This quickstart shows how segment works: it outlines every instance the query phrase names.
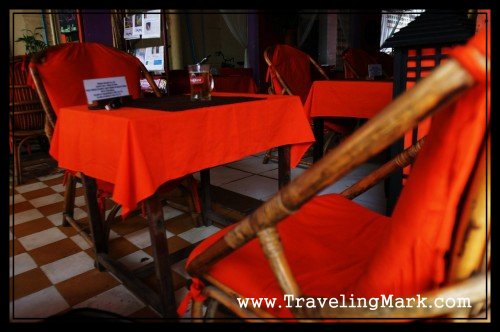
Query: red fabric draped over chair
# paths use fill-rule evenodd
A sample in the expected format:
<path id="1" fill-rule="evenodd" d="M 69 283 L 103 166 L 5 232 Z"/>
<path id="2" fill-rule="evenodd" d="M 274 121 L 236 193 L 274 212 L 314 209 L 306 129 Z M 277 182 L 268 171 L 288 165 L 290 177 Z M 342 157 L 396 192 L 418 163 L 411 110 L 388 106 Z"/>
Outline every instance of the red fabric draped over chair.
<path id="1" fill-rule="evenodd" d="M 119 50 L 96 43 L 68 43 L 49 48 L 46 53 L 46 61 L 41 65 L 36 66 L 43 81 L 46 91 L 56 115 L 61 107 L 88 104 L 82 80 L 118 76 L 125 76 L 130 95 L 134 98 L 139 98 L 141 93 L 140 86 L 141 70 L 139 66 L 140 60 Z"/>

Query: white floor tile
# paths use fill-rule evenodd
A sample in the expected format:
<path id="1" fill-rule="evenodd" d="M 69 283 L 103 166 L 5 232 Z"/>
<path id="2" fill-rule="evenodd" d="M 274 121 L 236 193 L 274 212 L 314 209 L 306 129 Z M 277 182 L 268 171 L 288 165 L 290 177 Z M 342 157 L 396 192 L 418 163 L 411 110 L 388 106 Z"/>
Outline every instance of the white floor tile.
<path id="1" fill-rule="evenodd" d="M 64 200 L 64 197 L 61 195 L 56 193 L 51 195 L 44 196 L 30 200 L 30 203 L 36 208 L 52 204 L 60 202 Z"/>
<path id="2" fill-rule="evenodd" d="M 24 185 L 18 186 L 15 188 L 18 193 L 21 194 L 31 191 L 32 191 L 48 187 L 45 183 L 41 182 L 35 182 L 35 183 Z"/>
<path id="3" fill-rule="evenodd" d="M 125 256 L 119 259 L 118 261 L 123 264 L 130 270 L 134 270 L 144 265 L 146 265 L 152 262 L 153 262 L 153 260 L 152 256 L 141 250 L 140 250 Z"/>
<path id="4" fill-rule="evenodd" d="M 35 249 L 40 247 L 63 239 L 67 237 L 64 233 L 57 228 L 53 227 L 39 232 L 22 237 L 18 238 L 18 240 L 23 246 L 27 251 Z"/>
<path id="5" fill-rule="evenodd" d="M 237 169 L 242 171 L 251 172 L 256 174 L 278 168 L 278 164 L 270 162 L 266 164 L 262 163 L 263 158 L 259 157 L 250 156 L 243 159 L 226 165 L 226 166 Z"/>
<path id="6" fill-rule="evenodd" d="M 121 284 L 111 289 L 74 306 L 74 308 L 83 308 L 90 307 L 115 313 L 123 316 L 127 316 L 145 307 L 146 306 Z"/>
<path id="7" fill-rule="evenodd" d="M 86 205 L 85 197 L 83 196 L 79 196 L 75 198 L 75 205 L 79 207 Z"/>
<path id="8" fill-rule="evenodd" d="M 59 178 L 63 176 L 64 172 L 60 172 L 58 173 L 57 173 L 41 177 L 38 177 L 38 180 L 41 181 L 51 180 L 57 178 Z"/>
<path id="9" fill-rule="evenodd" d="M 82 187 L 82 184 L 78 182 L 76 184 L 76 188 L 78 188 Z"/>
<path id="10" fill-rule="evenodd" d="M 13 203 L 15 204 L 26 201 L 26 199 L 20 194 L 15 194 L 13 198 Z M 12 205 L 12 196 L 10 196 L 9 199 L 10 204 Z"/>
<path id="11" fill-rule="evenodd" d="M 189 279 L 192 277 L 186 272 L 185 267 L 187 259 L 187 258 L 175 263 L 171 266 L 171 269 L 176 272 L 182 276 L 187 279 Z"/>
<path id="12" fill-rule="evenodd" d="M 89 255 L 84 252 L 80 252 L 75 254 L 56 261 L 42 266 L 40 267 L 52 283 L 55 284 L 63 281 L 85 272 L 90 270 L 94 268 L 94 261 Z"/>
<path id="13" fill-rule="evenodd" d="M 30 255 L 27 253 L 23 253 L 10 258 L 10 277 L 20 274 L 33 269 L 37 267 L 37 265 Z"/>
<path id="14" fill-rule="evenodd" d="M 141 249 L 143 249 L 151 245 L 150 235 L 149 230 L 150 229 L 146 227 L 139 230 L 135 232 L 128 234 L 124 236 L 125 238 L 136 246 Z"/>
<path id="15" fill-rule="evenodd" d="M 278 191 L 278 182 L 277 180 L 257 175 L 255 175 L 250 177 L 229 183 L 221 186 L 222 188 L 242 194 L 257 199 L 262 200 Z"/>
<path id="16" fill-rule="evenodd" d="M 187 241 L 191 243 L 195 243 L 200 241 L 210 236 L 220 230 L 221 229 L 212 225 L 211 226 L 205 227 L 199 227 L 193 228 L 178 235 L 178 236 Z"/>
<path id="17" fill-rule="evenodd" d="M 215 186 L 219 186 L 223 184 L 227 183 L 247 177 L 253 175 L 250 173 L 241 171 L 236 169 L 223 166 L 219 166 L 214 168 L 210 170 L 210 183 Z M 198 180 L 200 180 L 200 176 L 198 172 L 193 176 Z"/>
<path id="18" fill-rule="evenodd" d="M 14 209 L 14 215 L 10 215 L 10 225 L 15 224 L 13 225 L 18 225 L 27 222 L 43 217 L 43 214 L 36 209 L 31 209 L 21 212 L 17 213 L 16 214 Z"/>
<path id="19" fill-rule="evenodd" d="M 179 305 L 180 303 L 184 298 L 188 292 L 188 289 L 185 287 L 181 287 L 181 288 L 174 292 L 175 297 L 176 301 L 176 304 Z M 188 318 L 191 316 L 184 315 L 183 317 Z M 190 306 L 188 306 L 188 311 L 190 308 Z"/>
<path id="20" fill-rule="evenodd" d="M 51 286 L 35 293 L 30 294 L 14 301 L 13 306 L 13 318 L 45 318 L 56 314 L 70 307 L 68 304 L 54 286 Z"/>
<path id="21" fill-rule="evenodd" d="M 173 208 L 169 206 L 164 206 L 163 209 L 164 218 L 165 220 L 173 218 L 180 215 L 184 214 L 184 212 Z"/>
<path id="22" fill-rule="evenodd" d="M 65 185 L 61 184 L 56 184 L 58 185 L 51 186 L 51 190 L 52 189 L 57 192 L 60 193 L 64 192 L 65 190 Z"/>
<path id="23" fill-rule="evenodd" d="M 61 212 L 54 214 L 46 217 L 56 226 L 61 226 L 62 224 L 62 212 Z M 85 218 L 87 215 L 87 213 L 81 209 L 77 207 L 74 210 L 74 218 L 75 220 L 79 220 Z"/>
<path id="24" fill-rule="evenodd" d="M 116 238 L 120 237 L 120 235 L 112 230 L 110 230 L 109 239 L 110 240 L 116 239 Z"/>
<path id="25" fill-rule="evenodd" d="M 265 172 L 259 173 L 259 175 L 275 179 L 279 179 L 279 173 L 278 169 L 274 169 L 274 170 L 267 171 Z M 305 171 L 307 170 L 303 168 L 296 167 L 296 168 L 291 169 L 291 178 L 293 179 Z"/>
<path id="26" fill-rule="evenodd" d="M 80 235 L 77 234 L 69 238 L 83 250 L 85 250 L 91 247 L 87 241 Z"/>

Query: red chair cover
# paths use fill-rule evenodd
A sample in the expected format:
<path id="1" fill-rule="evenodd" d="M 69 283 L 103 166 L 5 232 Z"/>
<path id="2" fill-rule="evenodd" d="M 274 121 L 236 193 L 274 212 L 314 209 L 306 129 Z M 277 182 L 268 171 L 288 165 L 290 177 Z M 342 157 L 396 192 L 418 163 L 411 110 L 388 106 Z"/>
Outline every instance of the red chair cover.
<path id="1" fill-rule="evenodd" d="M 116 76 L 125 76 L 130 94 L 134 99 L 140 97 L 140 83 L 141 73 L 139 65 L 140 61 L 135 57 L 113 48 L 96 43 L 66 43 L 48 49 L 44 63 L 36 65 L 30 62 L 30 66 L 36 66 L 41 77 L 46 91 L 56 115 L 61 107 L 88 104 L 83 84 L 84 79 L 102 78 Z"/>
<path id="2" fill-rule="evenodd" d="M 430 132 L 391 218 L 384 217 L 335 194 L 316 197 L 277 226 L 290 266 L 303 293 L 313 296 L 338 297 L 343 294 L 348 297 L 375 297 L 392 294 L 396 297 L 411 296 L 439 286 L 444 281 L 445 254 L 450 245 L 452 230 L 461 198 L 486 134 L 486 121 L 489 116 L 489 90 L 484 69 L 472 66 L 466 54 L 473 48 L 484 53 L 485 35 L 481 33 L 464 48 L 453 54 L 480 82 L 465 94 L 459 101 L 437 114 L 433 120 Z M 291 313 L 283 304 L 282 292 L 263 254 L 258 238 L 216 263 L 208 273 L 223 284 L 246 297 L 276 297 L 280 308 L 267 309 L 273 314 L 283 317 L 291 317 Z M 191 253 L 187 265 L 207 246 L 227 232 L 227 228 L 206 240 Z"/>
<path id="3" fill-rule="evenodd" d="M 281 94 L 283 89 L 273 69 L 277 70 L 294 95 L 300 96 L 302 103 L 305 103 L 312 83 L 311 79 L 310 62 L 308 55 L 301 51 L 291 46 L 279 44 L 275 46 L 274 52 L 271 59 L 272 63 L 271 68 L 268 68 L 268 78 L 271 77 L 272 84 L 276 94 Z"/>
<path id="4" fill-rule="evenodd" d="M 371 64 L 380 63 L 365 51 L 361 49 L 357 49 L 349 48 L 344 52 L 343 57 L 344 61 L 346 61 L 352 66 L 356 73 L 353 72 L 351 68 L 345 66 L 345 78 L 352 79 L 358 78 L 360 79 L 365 79 L 368 75 L 368 65 Z M 356 74 L 359 76 L 357 78 Z"/>

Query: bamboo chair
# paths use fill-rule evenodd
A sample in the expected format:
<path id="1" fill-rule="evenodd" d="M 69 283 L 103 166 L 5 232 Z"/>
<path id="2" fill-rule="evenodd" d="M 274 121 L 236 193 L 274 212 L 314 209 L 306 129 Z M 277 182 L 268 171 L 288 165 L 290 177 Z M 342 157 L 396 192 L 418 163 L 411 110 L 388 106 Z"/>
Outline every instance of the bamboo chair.
<path id="1" fill-rule="evenodd" d="M 271 81 L 268 91 L 269 94 L 294 95 L 301 97 L 302 103 L 305 103 L 312 84 L 311 65 L 321 78 L 325 80 L 329 80 L 328 76 L 318 63 L 309 55 L 291 46 L 279 44 L 273 47 L 268 47 L 264 52 L 264 58 L 268 66 L 268 77 Z M 328 135 L 324 145 L 324 151 L 329 146 L 336 133 L 345 134 L 352 131 L 352 126 L 349 120 L 345 121 L 338 119 L 336 121 L 328 120 L 325 121 L 325 127 Z M 277 156 L 272 152 L 276 149 L 271 149 L 266 152 L 262 163 L 266 164 L 272 159 L 277 159 Z M 300 163 L 305 166 L 310 166 L 311 162 L 301 161 Z"/>
<path id="2" fill-rule="evenodd" d="M 187 262 L 187 271 L 193 277 L 189 294 L 180 305 L 181 312 L 191 300 L 193 318 L 202 321 L 202 302 L 208 299 L 206 318 L 212 318 L 219 302 L 240 317 L 252 321 L 277 318 L 276 313 L 259 308 L 241 308 L 235 299 L 290 294 L 298 298 L 326 295 L 311 292 L 311 283 L 324 292 L 327 286 L 350 293 L 379 295 L 385 291 L 401 287 L 400 295 L 406 297 L 420 294 L 428 300 L 469 297 L 472 308 L 380 308 L 374 311 L 367 308 L 292 308 L 287 317 L 295 320 L 359 318 L 363 319 L 382 318 L 408 320 L 433 317 L 483 317 L 489 305 L 490 276 L 489 269 L 490 228 L 489 189 L 488 144 L 484 144 L 489 137 L 489 81 L 489 55 L 485 58 L 485 33 L 480 33 L 465 47 L 457 47 L 452 58 L 389 105 L 307 171 L 303 173 L 247 217 L 207 239 L 193 251 Z M 347 200 L 358 195 L 395 169 L 409 164 L 424 143 L 392 217 L 382 221 L 391 223 L 389 229 L 394 236 L 385 242 L 369 241 L 356 243 L 363 249 L 357 253 L 358 275 L 349 273 L 342 278 L 341 271 L 356 271 L 334 264 L 347 264 L 352 254 L 349 245 L 356 239 L 349 236 L 349 232 L 369 232 L 365 238 L 372 239 L 384 224 L 376 222 L 377 218 L 384 218 Z M 410 129 L 438 110 L 427 139 L 383 166 L 373 174 L 339 195 L 314 196 L 352 169 L 384 149 Z M 336 230 L 349 220 L 337 221 L 343 208 L 353 218 L 366 212 L 365 229 L 349 222 L 340 234 Z M 320 204 L 330 204 L 329 218 L 316 220 Z M 326 260 L 306 271 L 296 266 L 307 266 L 317 262 L 316 256 L 326 252 Z M 352 281 L 350 285 L 338 285 L 337 278 Z M 422 226 L 430 233 L 416 237 Z M 291 231 L 298 228 L 299 234 L 293 239 Z M 334 246 L 341 252 L 329 252 L 328 247 Z M 322 244 L 321 250 L 312 251 L 311 247 Z M 468 137 L 463 139 L 462 130 L 467 130 Z M 233 280 L 230 275 L 238 274 L 239 280 Z M 437 181 L 447 188 L 434 186 Z M 332 273 L 316 275 L 315 271 Z M 251 287 L 262 290 L 244 291 Z M 367 230 L 371 222 L 377 226 Z M 410 265 L 400 266 L 405 263 L 410 258 Z"/>
<path id="3" fill-rule="evenodd" d="M 139 85 L 141 74 L 145 77 L 152 88 L 156 97 L 161 97 L 162 95 L 152 76 L 138 59 L 120 50 L 96 43 L 69 43 L 61 45 L 49 47 L 46 51 L 39 53 L 32 57 L 30 64 L 31 76 L 43 106 L 47 120 L 44 132 L 50 141 L 57 119 L 56 110 L 61 107 L 75 105 L 86 104 L 87 100 L 82 82 L 83 79 L 116 76 L 126 76 L 127 81 L 137 82 L 136 86 L 129 86 L 129 91 L 133 98 L 141 97 L 142 93 Z M 76 184 L 82 182 L 80 173 L 66 170 L 64 179 L 65 189 L 63 211 L 63 226 L 73 226 L 92 247 L 93 245 L 88 223 L 83 223 L 74 219 Z M 187 207 L 172 202 L 168 203 L 176 208 L 190 213 L 196 225 L 200 225 L 201 204 L 198 197 L 196 180 L 191 176 L 165 183 L 162 187 L 162 193 L 177 187 L 190 196 Z M 114 203 L 106 218 L 106 211 L 105 200 L 110 199 L 113 188 L 113 184 L 97 179 L 99 208 L 106 232 L 109 236 L 110 226 L 120 209 L 120 205 Z M 45 66 L 49 66 L 50 71 L 43 74 L 41 70 Z"/>
<path id="4" fill-rule="evenodd" d="M 44 129 L 45 123 L 45 114 L 37 94 L 27 83 L 28 70 L 22 57 L 12 59 L 9 67 L 10 81 L 10 91 L 9 134 L 10 148 L 13 155 L 14 167 L 13 171 L 15 184 L 19 185 L 24 183 L 22 175 L 21 154 L 21 150 L 23 146 L 29 144 L 29 141 L 36 138 L 41 139 L 45 139 L 45 133 Z"/>

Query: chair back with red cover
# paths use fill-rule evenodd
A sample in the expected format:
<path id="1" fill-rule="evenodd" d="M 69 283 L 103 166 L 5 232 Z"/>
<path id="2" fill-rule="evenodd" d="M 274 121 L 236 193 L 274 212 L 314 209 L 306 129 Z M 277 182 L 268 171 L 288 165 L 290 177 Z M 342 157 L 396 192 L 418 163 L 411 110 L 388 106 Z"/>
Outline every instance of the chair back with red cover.
<path id="1" fill-rule="evenodd" d="M 268 79 L 270 75 L 273 88 L 276 94 L 282 94 L 283 88 L 278 79 L 276 72 L 277 71 L 288 86 L 292 94 L 300 97 L 304 104 L 306 100 L 312 83 L 311 77 L 310 62 L 309 56 L 305 53 L 291 46 L 282 44 L 279 44 L 275 46 L 271 61 L 272 65 L 268 69 Z"/>
<path id="2" fill-rule="evenodd" d="M 125 76 L 131 98 L 139 98 L 141 93 L 140 84 L 141 73 L 140 60 L 135 57 L 117 49 L 97 43 L 67 43 L 51 47 L 46 50 L 44 62 L 36 64 L 31 61 L 30 66 L 36 66 L 53 109 L 57 116 L 60 108 L 75 105 L 88 104 L 82 80 L 120 76 Z"/>
<path id="3" fill-rule="evenodd" d="M 471 40 L 466 47 L 456 47 L 451 55 L 475 77 L 477 84 L 463 95 L 457 102 L 435 115 L 424 146 L 419 154 L 407 183 L 403 190 L 393 213 L 390 230 L 384 242 L 373 256 L 373 260 L 355 288 L 368 296 L 375 291 L 380 295 L 380 291 L 397 296 L 413 295 L 422 291 L 436 288 L 445 281 L 445 258 L 451 244 L 453 229 L 459 213 L 462 199 L 487 136 L 490 110 L 490 81 L 486 74 L 486 66 L 479 68 L 470 60 L 474 55 L 472 49 L 479 50 L 475 56 L 489 56 L 489 48 L 486 49 L 486 37 L 484 31 Z"/>
<path id="4" fill-rule="evenodd" d="M 350 79 L 365 79 L 368 75 L 368 65 L 373 64 L 380 63 L 371 56 L 371 55 L 362 49 L 350 48 L 343 52 L 342 56 L 344 61 L 345 78 Z"/>

